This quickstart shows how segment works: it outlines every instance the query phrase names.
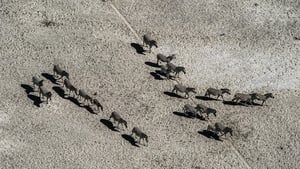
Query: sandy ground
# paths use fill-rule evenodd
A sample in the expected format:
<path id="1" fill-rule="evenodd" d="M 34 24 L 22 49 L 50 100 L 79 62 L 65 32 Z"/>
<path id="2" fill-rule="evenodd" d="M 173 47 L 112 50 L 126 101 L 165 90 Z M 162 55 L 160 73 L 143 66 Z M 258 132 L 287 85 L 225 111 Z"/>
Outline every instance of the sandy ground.
<path id="1" fill-rule="evenodd" d="M 33 0 L 1 0 L 0 5 L 0 63 L 1 67 L 0 76 L 1 91 L 0 100 L 0 168 L 145 168 L 250 169 L 295 169 L 299 166 L 300 146 L 300 103 L 300 56 L 300 41 L 294 40 L 295 36 L 300 38 L 300 2 L 295 0 L 284 1 L 248 0 L 243 2 L 232 0 L 215 1 L 193 0 L 124 0 L 120 1 L 70 0 L 45 1 Z M 181 75 L 180 82 L 197 89 L 197 93 L 189 99 L 181 99 L 164 94 L 172 90 L 175 81 L 160 80 L 155 74 L 156 53 L 177 54 L 174 64 L 187 67 L 187 74 Z M 221 101 L 205 100 L 200 98 L 208 87 L 220 88 L 225 87 L 230 88 L 233 94 L 237 92 L 272 92 L 276 97 L 267 101 L 265 106 L 257 106 L 249 107 L 225 104 Z M 91 94 L 98 92 L 96 97 L 104 105 L 104 111 L 97 114 L 95 107 L 82 106 L 76 99 L 65 95 L 60 83 L 53 83 L 52 70 L 54 63 L 59 64 L 70 73 L 70 78 L 75 85 Z M 187 118 L 181 115 L 183 104 L 194 104 L 201 103 L 218 110 L 218 117 L 211 117 L 209 121 Z M 222 122 L 234 129 L 234 136 L 218 141 L 198 133 L 216 122 Z M 40 103 L 37 90 L 33 90 L 31 81 L 32 75 L 38 75 L 45 79 L 45 86 L 51 90 L 53 97 L 49 104 Z M 134 47 L 141 43 L 141 36 L 147 32 L 151 33 L 160 46 L 151 53 L 139 54 Z M 112 111 L 118 111 L 128 122 L 128 130 L 113 131 L 107 119 Z M 141 128 L 149 137 L 149 146 L 131 144 L 131 129 L 135 126 Z M 44 26 L 45 19 L 53 21 L 56 25 Z M 233 96 L 225 95 L 225 100 L 231 100 Z"/>

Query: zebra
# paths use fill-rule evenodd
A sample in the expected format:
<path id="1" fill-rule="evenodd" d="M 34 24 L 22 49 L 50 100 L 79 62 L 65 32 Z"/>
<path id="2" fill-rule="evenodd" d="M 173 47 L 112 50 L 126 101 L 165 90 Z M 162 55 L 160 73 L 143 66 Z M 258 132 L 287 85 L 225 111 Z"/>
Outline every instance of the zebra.
<path id="1" fill-rule="evenodd" d="M 210 95 L 217 96 L 216 100 L 217 98 L 217 101 L 220 96 L 221 96 L 223 101 L 224 101 L 223 94 L 225 93 L 230 95 L 231 94 L 229 89 L 225 88 L 219 89 L 212 88 L 208 88 L 206 91 L 205 96 L 211 97 L 210 96 Z"/>
<path id="2" fill-rule="evenodd" d="M 43 86 L 43 84 L 44 80 L 39 78 L 40 77 L 34 76 L 32 78 L 33 87 L 35 88 L 35 86 L 39 86 L 37 87 Z"/>
<path id="3" fill-rule="evenodd" d="M 208 125 L 207 130 L 208 131 L 214 132 L 215 134 L 216 131 L 214 127 L 210 125 Z"/>
<path id="4" fill-rule="evenodd" d="M 215 109 L 207 107 L 207 106 L 201 104 L 197 104 L 196 109 L 200 112 L 206 114 L 207 119 L 209 119 L 209 114 L 213 114 L 216 118 L 216 115 L 217 111 Z"/>
<path id="5" fill-rule="evenodd" d="M 141 140 L 145 140 L 147 143 L 148 145 L 148 136 L 137 127 L 134 127 L 132 130 L 131 136 L 135 135 L 134 134 L 138 137 L 139 137 L 138 143 L 140 143 Z"/>
<path id="6" fill-rule="evenodd" d="M 177 66 L 170 62 L 167 62 L 167 65 L 168 69 L 172 70 L 173 72 L 175 70 Z"/>
<path id="7" fill-rule="evenodd" d="M 86 101 L 90 101 L 92 104 L 92 99 L 84 90 L 80 89 L 78 93 L 79 99 L 82 98 L 84 99 L 84 104 Z"/>
<path id="8" fill-rule="evenodd" d="M 143 46 L 145 46 L 145 44 L 149 46 L 149 53 L 151 53 L 151 49 L 154 45 L 157 49 L 158 45 L 157 47 L 157 42 L 151 38 L 149 34 L 147 34 L 143 36 Z"/>
<path id="9" fill-rule="evenodd" d="M 103 111 L 103 107 L 99 101 L 95 98 L 93 100 L 92 98 L 92 103 L 97 106 L 98 112 L 100 107 L 101 111 Z"/>
<path id="10" fill-rule="evenodd" d="M 253 105 L 253 101 L 256 97 L 256 94 L 249 94 L 237 93 L 233 96 L 235 97 L 231 100 L 234 101 L 237 103 L 238 103 L 238 101 L 246 102 L 252 105 Z M 241 103 L 246 106 L 248 106 L 244 103 Z"/>
<path id="11" fill-rule="evenodd" d="M 187 115 L 189 114 L 187 113 L 192 113 L 193 117 L 193 118 L 197 116 L 197 114 L 198 110 L 194 107 L 189 104 L 185 104 L 183 108 L 184 113 Z"/>
<path id="12" fill-rule="evenodd" d="M 215 123 L 215 129 L 217 133 L 218 131 L 219 135 L 221 132 L 221 136 L 225 135 L 226 138 L 226 134 L 229 133 L 230 133 L 231 136 L 233 136 L 233 132 L 232 128 L 228 127 L 226 127 L 220 123 Z"/>
<path id="13" fill-rule="evenodd" d="M 175 67 L 174 71 L 175 73 L 175 77 L 179 77 L 179 73 L 182 72 L 185 74 L 186 74 L 186 70 L 185 67 L 180 66 L 176 66 L 178 67 Z"/>
<path id="14" fill-rule="evenodd" d="M 263 106 L 263 105 L 268 98 L 274 98 L 273 94 L 271 93 L 267 93 L 263 95 L 262 94 L 254 93 L 251 95 L 255 95 L 255 99 L 261 101 L 262 101 L 261 106 Z"/>
<path id="15" fill-rule="evenodd" d="M 203 111 L 202 113 L 205 113 L 207 115 L 207 119 L 209 119 L 209 114 L 213 114 L 216 118 L 216 115 L 217 111 L 215 109 L 211 108 L 208 107 L 208 108 Z"/>
<path id="16" fill-rule="evenodd" d="M 122 118 L 119 113 L 115 112 L 112 112 L 109 118 L 110 121 L 111 118 L 115 120 L 113 121 L 118 123 L 117 126 L 118 128 L 120 123 L 122 125 L 124 125 L 127 129 L 127 121 Z"/>
<path id="17" fill-rule="evenodd" d="M 171 75 L 170 72 L 171 74 L 171 70 L 166 66 L 168 65 L 161 65 L 161 69 L 160 72 L 164 74 L 167 78 L 167 80 L 170 79 Z"/>
<path id="18" fill-rule="evenodd" d="M 175 90 L 176 94 L 177 94 L 178 91 L 182 93 L 185 93 L 185 98 L 189 98 L 189 93 L 191 92 L 196 93 L 195 88 L 187 87 L 180 84 L 176 84 L 175 86 L 174 84 L 174 87 L 172 91 L 173 94 Z"/>
<path id="19" fill-rule="evenodd" d="M 47 98 L 46 102 L 48 105 L 48 100 L 51 100 L 52 94 L 45 86 L 40 86 L 39 89 L 40 89 L 39 96 L 41 99 L 41 101 L 44 96 Z"/>
<path id="20" fill-rule="evenodd" d="M 72 93 L 76 93 L 74 94 L 78 95 L 78 89 L 71 84 L 70 80 L 66 79 L 65 78 L 63 85 L 63 87 L 66 87 L 69 91 L 69 95 Z"/>
<path id="21" fill-rule="evenodd" d="M 69 73 L 64 70 L 63 70 L 58 66 L 60 65 L 54 65 L 53 70 L 54 77 L 56 75 L 60 75 L 60 76 L 59 80 L 60 79 L 64 77 L 67 77 L 65 78 L 69 79 Z"/>
<path id="22" fill-rule="evenodd" d="M 210 125 L 208 125 L 207 130 L 208 131 L 210 131 L 214 133 L 219 137 L 225 135 L 226 138 L 227 133 L 230 133 L 231 136 L 233 136 L 233 132 L 232 128 L 228 127 L 226 127 L 220 123 L 215 123 L 214 126 Z"/>
<path id="23" fill-rule="evenodd" d="M 185 67 L 181 66 L 177 66 L 170 62 L 167 62 L 167 65 L 168 69 L 169 69 L 176 74 L 174 75 L 178 77 L 179 77 L 179 73 L 182 72 L 185 74 L 186 74 L 186 70 Z"/>
<path id="24" fill-rule="evenodd" d="M 160 53 L 158 54 L 157 55 L 157 65 L 159 65 L 159 61 L 164 62 L 169 62 L 173 60 L 174 59 L 176 59 L 175 54 L 169 55 L 168 57 Z"/>

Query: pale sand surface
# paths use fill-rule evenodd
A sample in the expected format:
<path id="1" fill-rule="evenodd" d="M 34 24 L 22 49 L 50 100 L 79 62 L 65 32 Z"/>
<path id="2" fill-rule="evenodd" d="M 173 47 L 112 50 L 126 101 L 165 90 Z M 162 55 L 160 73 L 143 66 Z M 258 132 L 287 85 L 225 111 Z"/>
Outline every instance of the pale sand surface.
<path id="1" fill-rule="evenodd" d="M 245 1 L 223 0 L 163 0 L 127 0 L 108 2 L 89 0 L 62 0 L 52 1 L 28 0 L 2 0 L 0 4 L 0 89 L 0 168 L 150 168 L 247 169 L 297 169 L 299 165 L 300 149 L 300 56 L 300 41 L 293 40 L 294 36 L 300 37 L 300 3 L 294 0 L 282 1 L 249 0 Z M 76 100 L 63 99 L 58 86 L 40 74 L 43 73 L 52 74 L 53 63 L 58 63 L 69 72 L 72 81 L 79 89 L 84 89 L 91 94 L 98 92 L 97 98 L 104 105 L 104 111 L 97 114 L 91 113 L 91 109 L 78 106 Z M 179 79 L 182 83 L 197 89 L 197 94 L 188 99 L 179 99 L 163 93 L 172 90 L 175 81 L 157 80 L 150 74 L 159 68 L 149 66 L 149 62 L 156 63 L 156 53 L 177 54 L 174 64 L 186 67 L 188 73 Z M 203 94 L 208 87 L 220 88 L 225 87 L 230 88 L 233 94 L 237 92 L 272 92 L 276 97 L 267 101 L 265 106 L 244 107 L 224 104 L 220 101 L 207 101 L 194 98 Z M 218 110 L 218 115 L 206 121 L 179 116 L 172 112 L 182 112 L 183 105 L 201 103 Z M 26 85 L 32 86 L 31 79 L 33 75 L 38 75 L 45 79 L 45 85 L 53 92 L 53 97 L 49 104 L 41 103 L 39 108 L 34 102 L 38 97 L 38 92 L 26 93 Z M 234 128 L 234 136 L 220 141 L 210 139 L 198 133 L 216 122 L 221 122 Z M 141 55 L 132 47 L 131 43 L 141 44 L 141 36 L 149 31 L 158 42 L 159 48 L 154 48 L 151 54 Z M 118 111 L 128 122 L 128 130 L 113 131 L 101 122 L 106 121 L 112 111 Z M 149 146 L 135 147 L 126 139 L 126 134 L 130 135 L 133 126 L 137 126 L 149 135 Z M 41 25 L 45 14 L 58 25 L 47 27 Z M 226 100 L 231 100 L 233 96 L 224 95 Z"/>

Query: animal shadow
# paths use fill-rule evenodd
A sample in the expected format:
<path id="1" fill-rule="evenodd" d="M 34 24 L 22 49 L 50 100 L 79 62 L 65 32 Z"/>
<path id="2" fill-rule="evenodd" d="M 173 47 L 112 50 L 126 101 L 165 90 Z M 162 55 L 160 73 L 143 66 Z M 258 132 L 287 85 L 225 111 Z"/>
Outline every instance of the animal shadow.
<path id="1" fill-rule="evenodd" d="M 206 119 L 204 117 L 197 114 L 196 113 L 196 117 L 194 117 L 194 115 L 190 112 L 186 113 L 180 112 L 173 112 L 173 114 L 174 114 L 181 117 L 192 118 L 196 118 L 201 120 L 206 121 Z"/>
<path id="2" fill-rule="evenodd" d="M 172 97 L 184 99 L 187 99 L 175 93 L 166 91 L 165 93 L 164 91 L 164 94 L 169 96 Z"/>
<path id="3" fill-rule="evenodd" d="M 40 107 L 40 105 L 42 102 L 40 98 L 40 97 L 33 95 L 29 94 L 27 95 L 29 99 L 30 98 L 33 102 L 34 100 L 34 105 L 38 107 Z"/>
<path id="4" fill-rule="evenodd" d="M 42 73 L 41 75 L 50 81 L 54 84 L 58 84 L 56 78 L 55 80 L 54 76 L 48 73 Z"/>
<path id="5" fill-rule="evenodd" d="M 222 141 L 219 136 L 215 133 L 211 131 L 205 130 L 201 131 L 198 131 L 198 133 L 208 138 L 217 140 L 218 141 Z"/>
<path id="6" fill-rule="evenodd" d="M 30 85 L 25 84 L 21 84 L 21 87 L 24 88 L 26 93 L 28 94 L 35 91 L 34 90 Z"/>
<path id="7" fill-rule="evenodd" d="M 160 80 L 164 80 L 158 73 L 154 72 L 150 72 L 150 76 L 151 75 L 155 78 L 153 79 Z"/>
<path id="8" fill-rule="evenodd" d="M 65 96 L 65 91 L 60 87 L 56 86 L 55 85 L 52 89 L 61 97 L 65 99 L 66 99 Z"/>
<path id="9" fill-rule="evenodd" d="M 167 78 L 167 75 L 160 70 L 155 70 L 155 73 L 160 76 L 163 76 Z M 169 79 L 173 80 L 176 78 L 174 76 L 170 75 L 169 74 Z"/>
<path id="10" fill-rule="evenodd" d="M 192 114 L 191 113 L 189 114 L 184 113 L 180 112 L 173 112 L 173 114 L 174 114 L 181 117 L 192 118 Z"/>
<path id="11" fill-rule="evenodd" d="M 143 53 L 147 50 L 144 50 L 142 46 L 139 44 L 135 43 L 131 43 L 131 47 L 135 48 L 136 52 L 139 54 L 145 55 L 145 53 Z"/>
<path id="12" fill-rule="evenodd" d="M 200 100 L 204 100 L 208 101 L 209 100 L 213 100 L 217 101 L 217 99 L 208 97 L 206 96 L 196 96 L 195 98 Z"/>
<path id="13" fill-rule="evenodd" d="M 93 114 L 98 114 L 95 112 L 94 111 L 90 106 L 86 105 L 82 106 L 89 112 Z"/>
<path id="14" fill-rule="evenodd" d="M 253 102 L 252 105 L 255 106 L 263 106 L 261 104 Z"/>
<path id="15" fill-rule="evenodd" d="M 80 107 L 84 107 L 82 106 L 81 105 L 81 104 L 76 98 L 69 96 L 65 99 L 68 99 L 69 100 L 78 106 Z"/>
<path id="16" fill-rule="evenodd" d="M 146 61 L 145 64 L 152 67 L 158 68 L 162 67 L 160 66 L 155 63 Z"/>
<path id="17" fill-rule="evenodd" d="M 104 119 L 101 119 L 100 122 L 102 123 L 108 128 L 113 131 L 118 132 L 120 131 L 116 130 L 112 122 L 108 120 Z"/>
<path id="18" fill-rule="evenodd" d="M 252 105 L 247 102 L 241 102 L 227 101 L 223 101 L 223 104 L 227 105 L 238 106 L 246 106 L 247 107 Z M 256 106 L 260 104 L 253 103 L 253 106 Z"/>
<path id="19" fill-rule="evenodd" d="M 135 143 L 137 143 L 134 138 L 130 135 L 127 134 L 123 134 L 121 135 L 122 137 L 123 138 L 131 144 L 131 145 L 137 147 L 141 147 Z"/>

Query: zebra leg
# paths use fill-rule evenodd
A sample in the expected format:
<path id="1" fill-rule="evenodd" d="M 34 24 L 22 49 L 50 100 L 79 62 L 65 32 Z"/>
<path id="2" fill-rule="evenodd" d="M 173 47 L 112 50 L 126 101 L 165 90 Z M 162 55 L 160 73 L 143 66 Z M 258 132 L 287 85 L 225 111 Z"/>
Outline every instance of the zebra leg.
<path id="1" fill-rule="evenodd" d="M 250 106 L 244 102 L 243 103 L 240 101 L 241 104 L 247 107 Z"/>
<path id="2" fill-rule="evenodd" d="M 168 73 L 166 75 L 168 81 L 170 78 L 170 74 Z"/>
<path id="3" fill-rule="evenodd" d="M 239 99 L 235 98 L 231 101 L 235 101 L 236 105 L 237 103 L 238 105 Z"/>
<path id="4" fill-rule="evenodd" d="M 250 100 L 248 101 L 251 106 L 253 106 L 253 100 Z"/>
<path id="5" fill-rule="evenodd" d="M 185 94 L 185 98 L 189 98 L 189 95 L 187 91 Z"/>
<path id="6" fill-rule="evenodd" d="M 196 119 L 197 115 L 197 112 L 194 112 L 194 116 Z"/>

